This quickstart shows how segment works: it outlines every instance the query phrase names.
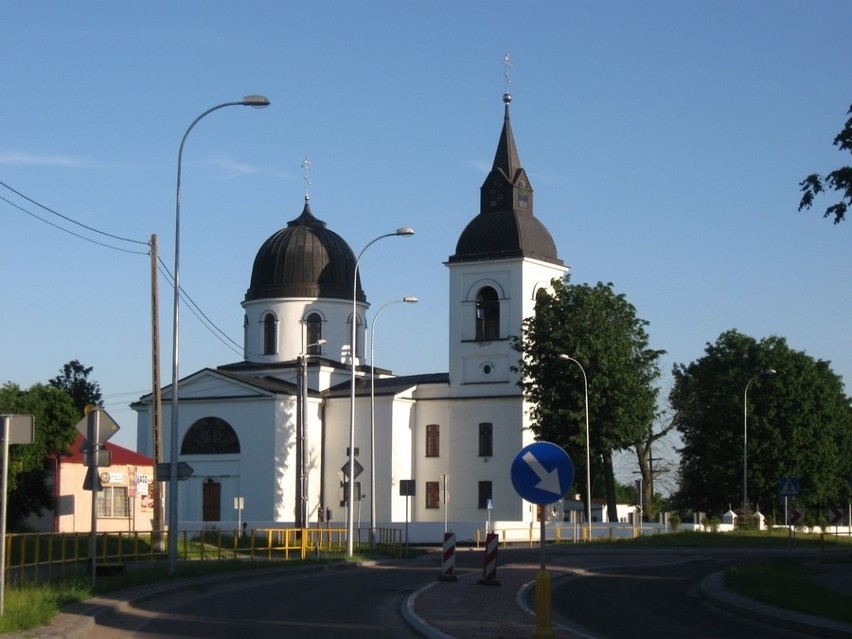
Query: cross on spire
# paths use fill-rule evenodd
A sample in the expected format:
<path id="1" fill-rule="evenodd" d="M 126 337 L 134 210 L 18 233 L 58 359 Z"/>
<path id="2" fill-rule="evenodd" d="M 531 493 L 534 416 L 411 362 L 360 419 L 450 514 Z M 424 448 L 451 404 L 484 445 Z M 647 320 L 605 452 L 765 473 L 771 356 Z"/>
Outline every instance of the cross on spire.
<path id="1" fill-rule="evenodd" d="M 303 179 L 304 179 L 306 188 L 305 199 L 308 200 L 310 199 L 310 193 L 309 193 L 311 184 L 310 173 L 313 169 L 312 164 L 307 155 L 301 164 L 303 171 Z"/>
<path id="2" fill-rule="evenodd" d="M 504 67 L 504 74 L 503 72 L 505 83 L 505 94 L 509 94 L 510 85 L 511 83 L 510 70 L 512 67 L 512 63 L 510 55 L 507 50 L 504 56 L 502 63 Z"/>

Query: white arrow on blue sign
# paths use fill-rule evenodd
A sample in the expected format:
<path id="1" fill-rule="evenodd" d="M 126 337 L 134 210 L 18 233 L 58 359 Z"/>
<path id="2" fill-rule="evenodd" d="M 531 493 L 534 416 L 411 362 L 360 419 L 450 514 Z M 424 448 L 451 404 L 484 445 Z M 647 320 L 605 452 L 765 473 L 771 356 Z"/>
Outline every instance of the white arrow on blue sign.
<path id="1" fill-rule="evenodd" d="M 530 502 L 539 505 L 551 504 L 560 500 L 568 491 L 572 485 L 574 474 L 574 466 L 566 451 L 558 445 L 548 442 L 536 442 L 525 447 L 516 455 L 511 468 L 511 477 L 514 488 L 521 497 Z"/>

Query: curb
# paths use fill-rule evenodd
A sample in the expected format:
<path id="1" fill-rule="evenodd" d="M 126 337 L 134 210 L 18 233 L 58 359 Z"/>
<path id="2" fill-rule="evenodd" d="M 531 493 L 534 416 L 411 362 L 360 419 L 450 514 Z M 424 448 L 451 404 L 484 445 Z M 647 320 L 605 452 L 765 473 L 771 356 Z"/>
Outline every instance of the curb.
<path id="1" fill-rule="evenodd" d="M 703 578 L 700 584 L 700 590 L 703 596 L 716 606 L 737 614 L 757 619 L 764 623 L 811 634 L 815 636 L 845 638 L 852 637 L 852 624 L 808 614 L 791 611 L 742 596 L 728 589 L 724 584 L 722 571 Z"/>

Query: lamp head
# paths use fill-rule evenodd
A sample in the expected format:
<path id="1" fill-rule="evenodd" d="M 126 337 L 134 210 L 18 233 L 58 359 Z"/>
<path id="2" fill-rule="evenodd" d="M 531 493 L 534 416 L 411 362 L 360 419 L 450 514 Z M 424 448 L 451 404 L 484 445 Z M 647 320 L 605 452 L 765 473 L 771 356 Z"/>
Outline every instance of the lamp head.
<path id="1" fill-rule="evenodd" d="M 567 360 L 569 361 L 573 359 L 568 355 L 566 354 L 559 354 L 559 359 Z"/>
<path id="2" fill-rule="evenodd" d="M 248 95 L 243 98 L 242 104 L 246 106 L 251 106 L 255 108 L 264 108 L 270 105 L 270 101 L 267 97 L 260 95 Z"/>
<path id="3" fill-rule="evenodd" d="M 407 296 L 402 298 L 402 301 L 406 303 L 416 303 L 419 301 L 417 297 L 411 296 Z"/>
<path id="4" fill-rule="evenodd" d="M 409 236 L 414 235 L 415 231 L 409 227 L 397 228 L 394 234 L 398 236 Z"/>

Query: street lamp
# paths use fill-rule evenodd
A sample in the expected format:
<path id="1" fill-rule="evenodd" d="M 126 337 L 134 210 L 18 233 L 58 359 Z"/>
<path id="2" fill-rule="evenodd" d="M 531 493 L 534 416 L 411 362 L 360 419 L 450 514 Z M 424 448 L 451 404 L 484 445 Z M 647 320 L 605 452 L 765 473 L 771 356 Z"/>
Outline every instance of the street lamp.
<path id="1" fill-rule="evenodd" d="M 347 533 L 347 552 L 349 557 L 353 556 L 354 548 L 353 544 L 354 530 L 354 492 L 355 448 L 355 396 L 357 309 L 358 270 L 361 258 L 366 250 L 375 243 L 384 238 L 399 236 L 410 236 L 414 234 L 414 230 L 408 227 L 402 227 L 391 233 L 387 233 L 379 236 L 370 241 L 359 253 L 355 263 L 353 275 L 353 285 L 350 350 L 351 371 L 350 417 L 349 440 L 349 451 L 347 505 L 348 528 Z"/>
<path id="2" fill-rule="evenodd" d="M 173 277 L 174 281 L 173 336 L 172 365 L 171 413 L 168 518 L 168 554 L 169 572 L 174 573 L 177 567 L 178 487 L 178 414 L 179 358 L 179 315 L 180 293 L 180 269 L 179 265 L 180 245 L 180 208 L 182 159 L 184 147 L 190 132 L 201 119 L 214 111 L 231 106 L 249 106 L 260 108 L 267 107 L 271 103 L 266 97 L 259 95 L 249 95 L 238 101 L 225 102 L 207 110 L 194 119 L 186 130 L 180 143 L 177 166 L 175 221 L 175 253 Z"/>
<path id="3" fill-rule="evenodd" d="M 589 538 L 591 542 L 592 532 L 591 499 L 590 482 L 590 446 L 589 423 L 589 411 L 588 386 L 586 373 L 580 362 L 566 354 L 560 354 L 559 359 L 570 361 L 576 364 L 580 369 L 582 373 L 584 382 L 584 396 L 585 410 L 586 432 L 586 512 L 589 529 Z"/>
<path id="4" fill-rule="evenodd" d="M 307 405 L 307 364 L 308 350 L 326 343 L 326 339 L 320 339 L 303 347 L 303 352 L 299 354 L 297 361 L 298 365 L 297 396 L 297 467 L 298 471 L 296 497 L 296 528 L 308 528 L 308 479 L 306 469 L 306 445 L 307 423 L 306 409 Z"/>
<path id="5" fill-rule="evenodd" d="M 375 372 L 374 353 L 375 331 L 376 324 L 383 310 L 392 305 L 400 303 L 417 303 L 419 298 L 408 296 L 401 299 L 389 301 L 379 308 L 374 317 L 371 328 L 370 345 L 371 384 L 370 441 L 371 491 L 370 501 L 371 505 L 370 540 L 370 548 L 374 551 L 375 545 L 376 511 L 375 472 Z"/>
<path id="6" fill-rule="evenodd" d="M 775 369 L 769 368 L 748 380 L 744 392 L 744 425 L 743 448 L 743 517 L 748 517 L 747 476 L 747 453 L 748 431 L 748 409 L 747 400 L 749 387 L 757 378 L 765 378 L 777 373 Z"/>

